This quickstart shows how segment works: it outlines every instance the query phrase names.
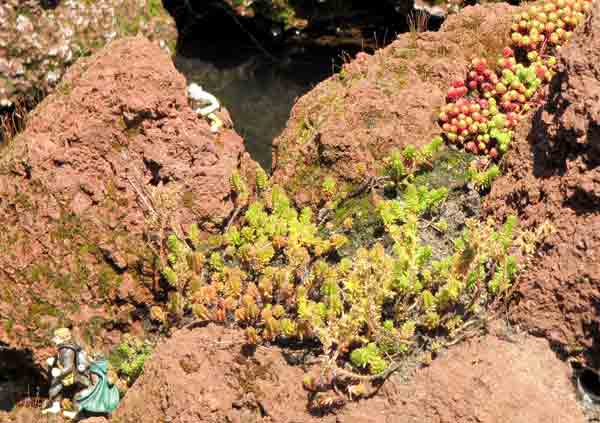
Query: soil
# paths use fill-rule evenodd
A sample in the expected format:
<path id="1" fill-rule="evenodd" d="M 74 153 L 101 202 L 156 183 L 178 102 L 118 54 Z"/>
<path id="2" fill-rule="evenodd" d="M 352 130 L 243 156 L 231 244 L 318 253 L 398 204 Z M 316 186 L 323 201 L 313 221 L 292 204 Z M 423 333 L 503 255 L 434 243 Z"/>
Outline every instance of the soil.
<path id="1" fill-rule="evenodd" d="M 502 220 L 509 214 L 517 214 L 524 228 L 532 229 L 545 224 L 553 231 L 544 240 L 537 254 L 517 282 L 518 299 L 511 311 L 511 318 L 532 333 L 547 337 L 557 350 L 565 354 L 583 354 L 583 358 L 595 367 L 599 366 L 600 316 L 600 167 L 600 36 L 600 5 L 596 2 L 591 16 L 573 39 L 558 55 L 558 72 L 548 90 L 546 104 L 521 126 L 504 164 L 506 174 L 496 181 L 486 204 L 487 212 Z"/>
<path id="2" fill-rule="evenodd" d="M 104 341 L 111 343 L 125 330 L 141 331 L 140 320 L 152 304 L 164 303 L 166 295 L 159 283 L 158 262 L 152 244 L 158 245 L 166 230 L 174 230 L 182 236 L 192 223 L 198 223 L 205 235 L 222 227 L 235 208 L 229 180 L 233 172 L 252 173 L 256 167 L 245 151 L 242 138 L 226 127 L 216 134 L 211 133 L 207 122 L 197 116 L 188 105 L 185 78 L 175 70 L 170 55 L 143 37 L 115 40 L 96 55 L 72 66 L 61 85 L 30 115 L 28 128 L 0 151 L 0 218 L 5 228 L 0 235 L 0 341 L 14 347 L 33 348 L 38 356 L 44 355 L 52 329 L 60 325 L 73 325 L 79 337 L 100 347 Z"/>
<path id="3" fill-rule="evenodd" d="M 418 32 L 401 34 L 393 43 L 362 60 L 353 60 L 343 66 L 339 73 L 321 83 L 298 101 L 292 110 L 286 129 L 274 142 L 273 161 L 274 180 L 285 187 L 300 206 L 309 205 L 319 207 L 324 197 L 320 187 L 326 175 L 334 177 L 341 189 L 350 191 L 367 177 L 375 175 L 382 169 L 382 159 L 393 149 L 400 149 L 407 145 L 423 146 L 440 132 L 435 112 L 445 103 L 445 94 L 451 80 L 464 77 L 468 64 L 475 56 L 496 57 L 507 42 L 508 32 L 496 30 L 510 26 L 511 15 L 517 8 L 502 3 L 492 5 L 467 7 L 459 14 L 449 16 L 439 32 Z"/>

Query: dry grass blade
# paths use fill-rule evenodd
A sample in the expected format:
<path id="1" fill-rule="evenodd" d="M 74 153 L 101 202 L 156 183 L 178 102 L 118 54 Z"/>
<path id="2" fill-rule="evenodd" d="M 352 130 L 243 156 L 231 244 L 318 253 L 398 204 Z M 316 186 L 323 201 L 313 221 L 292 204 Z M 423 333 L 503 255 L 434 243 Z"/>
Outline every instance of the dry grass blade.
<path id="1" fill-rule="evenodd" d="M 420 10 L 417 11 L 408 15 L 408 20 L 409 28 L 411 33 L 426 32 L 428 29 L 428 24 L 429 16 L 427 13 Z"/>
<path id="2" fill-rule="evenodd" d="M 27 110 L 23 101 L 19 100 L 14 103 L 14 108 L 6 113 L 0 116 L 0 143 L 9 143 L 21 132 L 25 129 L 26 123 Z"/>
<path id="3" fill-rule="evenodd" d="M 8 144 L 18 136 L 26 128 L 29 117 L 29 113 L 43 101 L 47 94 L 47 90 L 39 88 L 30 93 L 17 98 L 8 109 L 0 110 L 0 144 Z"/>

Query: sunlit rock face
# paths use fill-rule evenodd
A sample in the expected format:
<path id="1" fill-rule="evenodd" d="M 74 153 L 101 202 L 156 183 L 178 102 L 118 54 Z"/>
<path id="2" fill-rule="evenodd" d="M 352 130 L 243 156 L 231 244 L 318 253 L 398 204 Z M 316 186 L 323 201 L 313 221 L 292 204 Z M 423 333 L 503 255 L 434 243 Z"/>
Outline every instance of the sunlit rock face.
<path id="1" fill-rule="evenodd" d="M 84 340 L 97 346 L 111 343 L 123 330 L 140 331 L 144 310 L 166 301 L 166 293 L 158 282 L 160 267 L 156 256 L 162 245 L 163 215 L 180 232 L 195 222 L 205 234 L 218 231 L 234 211 L 230 180 L 234 172 L 245 175 L 245 169 L 257 169 L 245 151 L 242 138 L 226 127 L 213 134 L 207 121 L 195 113 L 188 104 L 186 80 L 175 68 L 169 55 L 143 37 L 128 37 L 112 42 L 99 52 L 73 65 L 55 92 L 47 97 L 30 115 L 27 129 L 0 150 L 0 218 L 5 228 L 0 234 L 0 342 L 12 347 L 34 350 L 37 359 L 47 353 L 52 330 L 60 326 L 72 326 Z"/>

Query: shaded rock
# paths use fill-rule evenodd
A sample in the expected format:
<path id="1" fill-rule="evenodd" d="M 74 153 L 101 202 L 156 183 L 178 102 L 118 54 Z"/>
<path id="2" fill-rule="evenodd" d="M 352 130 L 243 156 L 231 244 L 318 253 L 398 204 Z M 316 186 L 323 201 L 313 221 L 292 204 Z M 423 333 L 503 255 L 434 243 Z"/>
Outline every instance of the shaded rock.
<path id="1" fill-rule="evenodd" d="M 54 326 L 73 324 L 84 339 L 100 341 L 112 327 L 126 327 L 131 323 L 128 310 L 133 306 L 146 308 L 166 298 L 158 283 L 159 264 L 151 244 L 158 245 L 169 230 L 182 231 L 197 222 L 204 231 L 217 231 L 234 209 L 229 182 L 232 172 L 253 169 L 255 165 L 244 150 L 243 140 L 229 128 L 213 135 L 208 123 L 197 116 L 188 105 L 185 78 L 176 71 L 168 54 L 142 37 L 114 41 L 96 55 L 71 67 L 61 86 L 32 113 L 27 129 L 2 150 L 0 156 L 0 215 L 5 229 L 0 235 L 0 315 L 4 324 L 0 326 L 0 341 L 41 352 Z"/>
<path id="2" fill-rule="evenodd" d="M 464 76 L 469 61 L 477 56 L 495 57 L 507 42 L 508 32 L 497 29 L 509 27 L 512 13 L 517 9 L 506 4 L 467 7 L 459 14 L 450 16 L 443 25 L 441 31 L 401 35 L 392 44 L 370 56 L 346 64 L 339 73 L 320 84 L 296 103 L 286 129 L 274 142 L 273 160 L 274 178 L 286 188 L 300 205 L 318 205 L 323 197 L 320 187 L 326 175 L 334 176 L 347 189 L 363 181 L 365 177 L 376 175 L 381 168 L 381 160 L 393 149 L 409 145 L 422 146 L 440 132 L 435 111 L 445 103 L 445 93 L 452 80 Z"/>
<path id="3" fill-rule="evenodd" d="M 160 345 L 145 366 L 144 373 L 130 390 L 113 418 L 120 422 L 153 423 L 159 421 L 182 422 L 311 422 L 392 422 L 397 421 L 442 423 L 469 422 L 492 423 L 504 421 L 519 423 L 543 421 L 582 422 L 583 418 L 576 401 L 568 366 L 556 358 L 544 340 L 517 336 L 509 342 L 491 335 L 459 345 L 434 362 L 431 367 L 418 371 L 407 384 L 396 378 L 389 380 L 375 398 L 350 403 L 334 414 L 313 417 L 306 409 L 307 394 L 302 387 L 303 369 L 299 366 L 291 366 L 284 360 L 282 351 L 276 348 L 258 348 L 251 357 L 242 353 L 243 333 L 211 325 L 203 329 L 180 331 Z"/>
<path id="4" fill-rule="evenodd" d="M 518 282 L 519 301 L 512 310 L 512 318 L 532 332 L 546 337 L 563 352 L 573 354 L 588 352 L 587 358 L 597 366 L 600 336 L 600 198 L 600 157 L 598 153 L 600 144 L 600 5 L 595 4 L 591 15 L 569 43 L 558 54 L 558 71 L 547 92 L 548 102 L 534 115 L 533 124 L 527 122 L 519 128 L 513 147 L 506 160 L 506 174 L 495 183 L 486 205 L 489 213 L 501 218 L 509 214 L 517 214 L 525 228 L 534 228 L 545 223 L 552 233 L 545 239 L 537 255 Z"/>
<path id="5" fill-rule="evenodd" d="M 33 94 L 34 90 L 46 91 L 53 89 L 65 73 L 66 69 L 80 57 L 89 55 L 98 50 L 113 39 L 139 34 L 173 49 L 177 35 L 174 21 L 164 9 L 160 0 L 103 0 L 91 1 L 65 0 L 53 5 L 34 0 L 5 0 L 0 3 L 0 108 L 7 106 L 23 94 Z"/>

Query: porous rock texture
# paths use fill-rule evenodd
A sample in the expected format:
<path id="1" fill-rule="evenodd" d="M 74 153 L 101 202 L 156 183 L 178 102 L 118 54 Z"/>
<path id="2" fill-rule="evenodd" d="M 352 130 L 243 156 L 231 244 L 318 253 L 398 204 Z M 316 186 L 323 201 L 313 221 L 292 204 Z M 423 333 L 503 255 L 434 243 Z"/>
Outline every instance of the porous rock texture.
<path id="1" fill-rule="evenodd" d="M 300 99 L 294 107 L 285 130 L 274 142 L 273 161 L 274 179 L 291 193 L 297 204 L 319 207 L 324 196 L 320 188 L 325 177 L 329 175 L 336 179 L 340 188 L 348 190 L 364 181 L 366 177 L 377 175 L 382 166 L 382 159 L 393 149 L 400 149 L 411 144 L 418 147 L 427 143 L 440 132 L 436 112 L 445 102 L 445 94 L 452 80 L 464 77 L 469 62 L 476 57 L 497 57 L 508 42 L 508 31 L 498 29 L 510 27 L 511 16 L 518 8 L 502 3 L 483 6 L 467 7 L 458 14 L 450 16 L 438 32 L 411 33 L 401 34 L 394 42 L 363 61 L 355 60 L 343 66 L 340 72 L 320 84 Z"/>
<path id="2" fill-rule="evenodd" d="M 142 36 L 114 41 L 93 57 L 80 61 L 72 67 L 55 93 L 45 99 L 32 113 L 26 130 L 0 151 L 0 219 L 3 225 L 0 238 L 0 340 L 14 347 L 33 348 L 38 352 L 46 345 L 52 329 L 60 325 L 73 325 L 82 337 L 100 347 L 103 339 L 110 339 L 110 329 L 116 335 L 131 325 L 134 312 L 144 313 L 151 305 L 166 300 L 159 282 L 156 249 L 151 249 L 170 229 L 183 234 L 192 223 L 198 223 L 205 233 L 219 229 L 234 210 L 230 181 L 233 172 L 253 172 L 256 165 L 245 152 L 243 140 L 229 128 L 213 135 L 207 122 L 196 115 L 188 104 L 185 78 L 175 70 L 169 55 Z"/>
<path id="3" fill-rule="evenodd" d="M 0 108 L 9 105 L 23 95 L 35 95 L 34 91 L 51 91 L 64 75 L 67 68 L 80 57 L 90 55 L 115 38 L 140 34 L 174 50 L 177 34 L 174 21 L 163 7 L 161 0 L 1 0 L 0 5 Z"/>
<path id="4" fill-rule="evenodd" d="M 548 421 L 566 423 L 584 422 L 570 382 L 568 366 L 555 357 L 545 340 L 516 335 L 507 341 L 491 335 L 459 345 L 437 360 L 430 367 L 419 370 L 408 383 L 394 377 L 386 382 L 376 396 L 371 399 L 350 403 L 333 413 L 321 416 L 307 412 L 307 392 L 302 389 L 303 368 L 289 365 L 284 358 L 287 352 L 282 349 L 259 347 L 253 354 L 243 350 L 244 333 L 212 325 L 205 328 L 180 331 L 160 345 L 145 366 L 144 373 L 129 391 L 112 420 L 122 423 L 153 423 L 166 420 L 173 423 L 210 422 L 275 422 L 279 423 L 326 422 L 379 423 L 388 422 L 441 423 L 494 423 L 501 422 L 524 423 Z"/>
<path id="5" fill-rule="evenodd" d="M 547 337 L 560 351 L 571 354 L 584 353 L 594 366 L 599 365 L 600 317 L 600 45 L 600 4 L 595 2 L 593 12 L 568 45 L 561 49 L 558 55 L 558 71 L 548 90 L 546 105 L 536 112 L 532 122 L 521 125 L 505 164 L 505 175 L 495 182 L 487 203 L 488 212 L 501 219 L 510 214 L 516 214 L 525 228 L 533 229 L 545 223 L 553 228 L 553 233 L 547 237 L 529 267 L 518 280 L 519 301 L 511 311 L 512 318 L 533 333 Z"/>

